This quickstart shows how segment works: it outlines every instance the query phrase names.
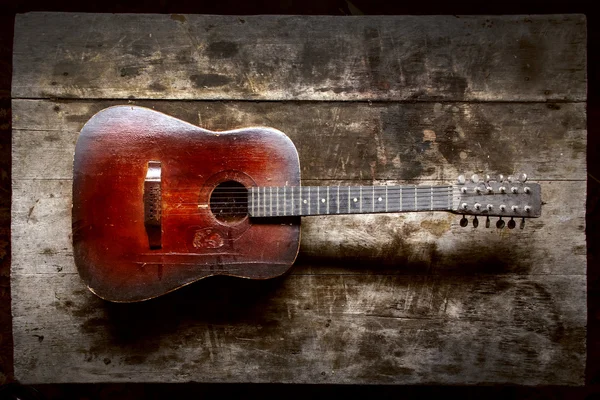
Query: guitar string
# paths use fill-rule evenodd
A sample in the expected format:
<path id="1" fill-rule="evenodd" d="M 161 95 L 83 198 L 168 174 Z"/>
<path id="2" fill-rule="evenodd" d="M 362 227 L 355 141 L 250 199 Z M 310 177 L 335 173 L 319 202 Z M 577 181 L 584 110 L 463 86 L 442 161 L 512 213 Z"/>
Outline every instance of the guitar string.
<path id="1" fill-rule="evenodd" d="M 388 203 L 402 199 L 404 203 L 414 203 L 415 196 L 418 200 L 423 199 L 429 200 L 432 199 L 437 200 L 450 198 L 450 192 L 446 193 L 434 194 L 411 196 L 387 196 Z M 232 198 L 232 201 L 209 201 L 208 204 L 216 205 L 221 204 L 244 205 L 251 204 L 247 197 L 239 197 L 235 198 Z M 195 207 L 199 205 L 199 202 L 177 202 L 172 204 L 183 206 L 187 205 Z M 312 197 L 310 202 L 319 202 L 319 198 Z M 261 199 L 267 199 L 270 204 L 271 197 L 261 197 Z M 280 199 L 278 204 L 282 205 L 283 201 Z M 328 203 L 337 203 L 334 199 Z M 307 197 L 302 200 L 309 200 Z M 260 204 L 257 200 L 255 204 Z M 376 201 L 377 204 L 380 201 Z M 262 201 L 260 203 L 262 206 Z"/>
<path id="2" fill-rule="evenodd" d="M 441 199 L 446 201 L 450 199 L 451 191 L 432 194 L 429 190 L 425 195 L 420 195 L 414 196 L 410 195 L 405 197 L 399 196 L 388 196 L 388 200 L 395 200 L 406 199 L 409 203 L 405 206 L 408 208 L 415 206 L 415 202 L 409 200 L 417 199 L 416 206 L 419 207 L 419 199 L 425 199 L 429 200 L 428 203 L 437 202 Z M 242 197 L 247 200 L 246 201 L 234 202 L 214 202 L 210 204 L 219 204 L 228 205 L 228 207 L 222 206 L 217 208 L 216 212 L 220 215 L 228 215 L 241 214 L 243 211 L 248 209 L 247 196 Z M 422 204 L 423 210 L 402 210 L 405 211 L 427 211 L 428 204 Z M 182 215 L 190 215 L 185 213 L 175 213 L 167 212 L 167 214 L 171 216 Z M 191 202 L 189 203 L 178 203 L 181 204 L 188 204 L 197 207 L 199 203 L 195 202 Z M 438 204 L 434 207 L 439 207 L 443 205 Z M 403 200 L 403 205 L 407 204 Z"/>
<path id="3" fill-rule="evenodd" d="M 438 193 L 442 192 L 444 193 L 453 191 L 452 187 L 436 187 L 432 188 L 417 188 L 417 193 L 428 195 L 432 193 Z M 225 192 L 216 192 L 216 190 L 212 192 L 212 194 L 216 193 L 221 194 L 225 196 L 235 194 L 239 198 L 246 198 L 251 195 L 251 191 Z M 275 192 L 275 193 L 270 192 L 266 195 L 263 193 L 255 192 L 257 195 L 265 197 L 278 195 L 282 196 L 284 195 L 281 190 L 280 189 L 279 193 Z M 398 197 L 402 197 L 407 195 L 404 193 L 396 193 L 388 191 L 387 198 Z M 375 192 L 376 196 L 382 197 L 385 193 L 379 193 Z M 285 195 L 287 197 L 291 197 L 291 192 L 287 192 Z M 178 191 L 173 191 L 173 196 L 180 192 Z M 344 195 L 348 195 L 345 187 L 344 189 Z M 368 197 L 369 193 L 368 188 L 365 193 Z M 307 193 L 300 191 L 299 194 L 303 195 Z M 199 192 L 197 189 L 193 192 Z M 304 189 L 308 186 L 303 186 Z M 407 189 L 413 189 L 412 187 Z M 357 193 L 352 193 L 355 195 Z"/>

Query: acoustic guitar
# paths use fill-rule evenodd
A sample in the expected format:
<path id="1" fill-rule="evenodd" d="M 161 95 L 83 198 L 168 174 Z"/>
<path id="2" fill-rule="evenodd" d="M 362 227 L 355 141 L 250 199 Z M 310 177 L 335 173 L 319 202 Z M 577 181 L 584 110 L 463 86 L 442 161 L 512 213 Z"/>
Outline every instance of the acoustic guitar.
<path id="1" fill-rule="evenodd" d="M 212 132 L 149 109 L 133 106 L 115 106 L 97 113 L 83 127 L 77 140 L 74 163 L 72 226 L 75 261 L 80 275 L 91 291 L 105 300 L 117 302 L 139 301 L 159 296 L 210 275 L 227 275 L 255 279 L 265 279 L 280 276 L 290 269 L 299 251 L 300 216 L 431 211 L 445 211 L 463 215 L 460 225 L 468 225 L 465 215 L 474 216 L 473 225 L 483 224 L 496 229 L 522 227 L 526 218 L 539 217 L 541 213 L 541 190 L 538 184 L 525 182 L 525 175 L 519 179 L 463 178 L 451 185 L 361 186 L 301 186 L 299 158 L 294 144 L 284 133 L 272 128 L 251 128 L 219 132 Z M 492 226 L 490 217 L 500 217 Z"/>

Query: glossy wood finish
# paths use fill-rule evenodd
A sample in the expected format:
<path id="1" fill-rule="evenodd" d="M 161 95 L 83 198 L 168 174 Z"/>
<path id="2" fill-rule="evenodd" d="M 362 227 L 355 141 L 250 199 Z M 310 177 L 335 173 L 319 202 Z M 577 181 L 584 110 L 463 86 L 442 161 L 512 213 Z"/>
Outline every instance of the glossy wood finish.
<path id="1" fill-rule="evenodd" d="M 75 260 L 79 272 L 90 290 L 106 300 L 122 302 L 137 301 L 155 297 L 209 275 L 231 275 L 259 279 L 269 278 L 281 275 L 291 266 L 297 255 L 299 244 L 299 218 L 252 223 L 247 217 L 234 223 L 218 221 L 208 207 L 211 192 L 219 183 L 232 180 L 240 182 L 246 186 L 287 185 L 297 186 L 300 182 L 299 157 L 292 142 L 282 133 L 274 129 L 256 128 L 217 133 L 202 129 L 150 109 L 130 106 L 116 106 L 99 112 L 83 127 L 76 146 L 74 165 L 73 200 L 73 239 Z M 162 166 L 162 248 L 151 250 L 144 224 L 144 183 L 149 161 L 160 161 Z"/>

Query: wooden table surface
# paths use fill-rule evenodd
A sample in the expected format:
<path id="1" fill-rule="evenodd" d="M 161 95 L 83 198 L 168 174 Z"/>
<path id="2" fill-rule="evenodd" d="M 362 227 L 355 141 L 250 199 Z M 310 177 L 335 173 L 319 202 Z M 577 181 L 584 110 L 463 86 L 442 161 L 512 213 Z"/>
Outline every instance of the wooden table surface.
<path id="1" fill-rule="evenodd" d="M 586 324 L 586 20 L 580 15 L 466 17 L 305 17 L 31 13 L 17 16 L 15 27 L 13 86 L 12 308 L 16 378 L 25 383 L 76 382 L 245 382 L 451 384 L 495 383 L 577 385 L 584 384 Z M 119 103 L 151 107 L 213 131 L 261 125 L 286 131 L 299 150 L 304 184 L 346 184 L 449 183 L 460 173 L 512 174 L 523 171 L 542 186 L 544 205 L 542 218 L 528 221 L 524 230 L 461 228 L 455 215 L 440 212 L 303 218 L 300 258 L 289 275 L 263 283 L 223 277 L 208 278 L 164 297 L 137 304 L 111 304 L 98 299 L 82 284 L 73 261 L 71 238 L 72 162 L 75 142 L 82 125 L 97 111 Z"/>

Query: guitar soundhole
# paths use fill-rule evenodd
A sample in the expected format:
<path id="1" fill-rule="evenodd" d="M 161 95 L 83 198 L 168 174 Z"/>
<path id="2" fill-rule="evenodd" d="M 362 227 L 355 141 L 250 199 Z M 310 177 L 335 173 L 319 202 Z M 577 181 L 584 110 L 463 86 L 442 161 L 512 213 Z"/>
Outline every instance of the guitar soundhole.
<path id="1" fill-rule="evenodd" d="M 227 181 L 219 184 L 213 191 L 210 197 L 210 207 L 211 211 L 218 221 L 228 224 L 234 224 L 242 221 L 247 216 L 248 196 L 248 191 L 244 185 L 235 181 Z"/>

